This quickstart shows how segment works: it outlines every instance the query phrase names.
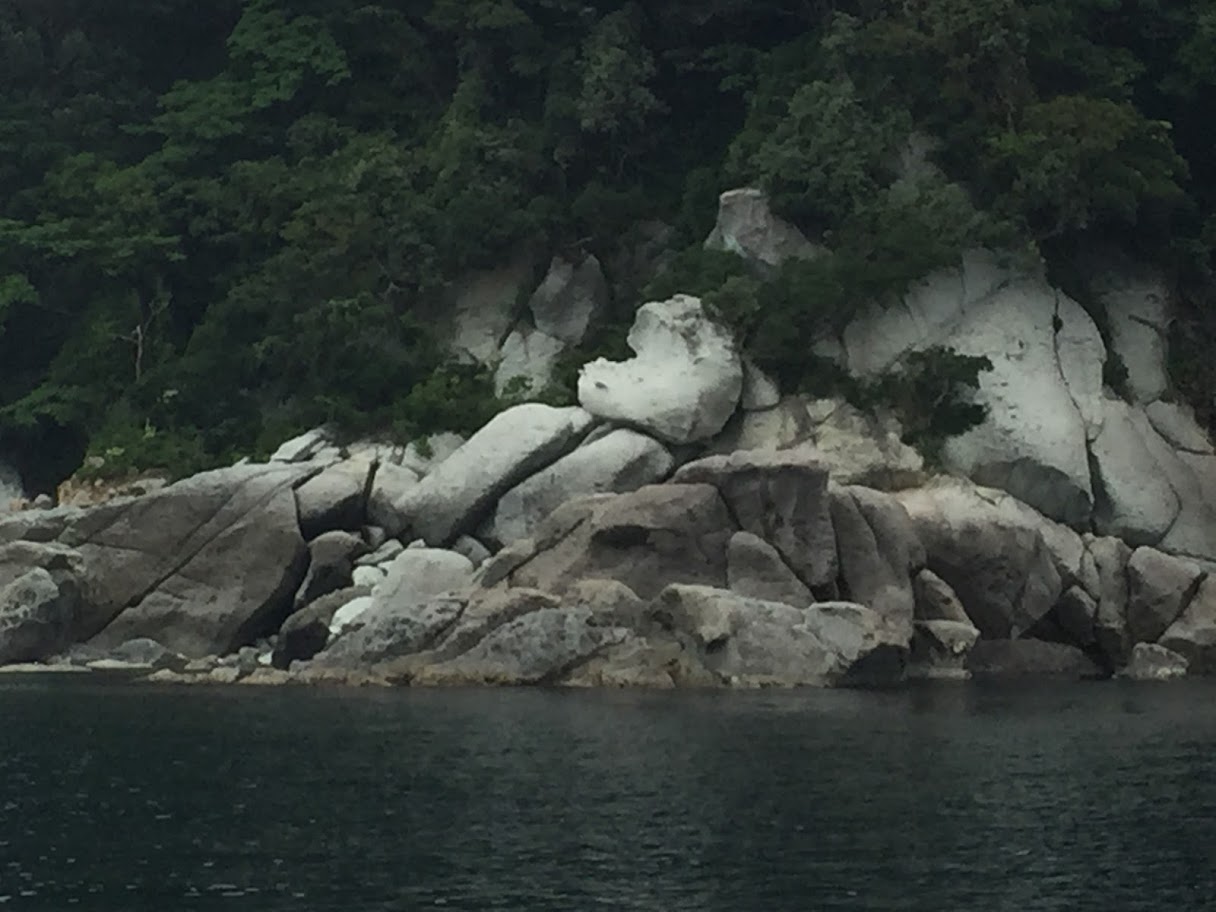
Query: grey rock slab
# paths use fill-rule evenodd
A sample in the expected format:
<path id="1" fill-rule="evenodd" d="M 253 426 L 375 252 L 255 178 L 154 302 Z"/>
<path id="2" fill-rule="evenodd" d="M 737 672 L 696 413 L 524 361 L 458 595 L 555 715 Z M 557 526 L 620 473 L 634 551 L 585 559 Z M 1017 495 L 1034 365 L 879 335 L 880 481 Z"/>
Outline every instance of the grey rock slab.
<path id="1" fill-rule="evenodd" d="M 1195 594 L 1205 575 L 1203 571 L 1193 563 L 1168 555 L 1147 547 L 1140 547 L 1133 552 L 1127 563 L 1128 588 L 1127 627 L 1132 642 L 1155 642 L 1178 619 Z"/>
<path id="2" fill-rule="evenodd" d="M 667 448 L 652 438 L 629 429 L 617 429 L 584 444 L 514 487 L 499 500 L 490 528 L 493 538 L 504 544 L 529 536 L 538 523 L 564 502 L 576 497 L 600 493 L 617 493 L 633 490 L 666 478 L 673 466 L 673 458 Z"/>
<path id="3" fill-rule="evenodd" d="M 394 505 L 410 529 L 433 546 L 446 544 L 476 525 L 481 513 L 513 486 L 573 448 L 594 422 L 591 415 L 579 408 L 556 408 L 533 403 L 512 407 L 497 415 Z"/>
<path id="4" fill-rule="evenodd" d="M 730 537 L 727 549 L 727 580 L 729 589 L 742 597 L 781 602 L 798 607 L 809 606 L 814 600 L 811 591 L 792 571 L 774 547 L 753 533 L 741 531 Z"/>

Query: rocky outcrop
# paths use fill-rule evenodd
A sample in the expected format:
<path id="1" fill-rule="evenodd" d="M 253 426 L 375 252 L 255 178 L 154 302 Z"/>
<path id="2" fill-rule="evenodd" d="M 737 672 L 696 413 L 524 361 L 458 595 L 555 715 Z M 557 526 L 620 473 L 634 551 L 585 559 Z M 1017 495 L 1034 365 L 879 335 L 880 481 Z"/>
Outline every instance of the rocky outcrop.
<path id="1" fill-rule="evenodd" d="M 727 548 L 727 587 L 736 594 L 747 598 L 781 602 L 798 607 L 808 606 L 815 600 L 810 588 L 795 575 L 775 548 L 761 537 L 750 532 L 740 531 L 731 536 Z"/>
<path id="2" fill-rule="evenodd" d="M 250 465 L 200 474 L 136 501 L 106 505 L 83 513 L 65 526 L 59 540 L 76 548 L 86 563 L 82 602 L 83 626 L 94 630 L 97 644 L 106 647 L 146 635 L 189 657 L 226 652 L 277 628 L 290 611 L 292 598 L 306 571 L 307 550 L 297 522 L 294 488 L 311 476 L 307 470 Z"/>
<path id="3" fill-rule="evenodd" d="M 1133 643 L 1155 642 L 1177 620 L 1194 596 L 1205 575 L 1196 565 L 1142 546 L 1132 553 L 1127 564 L 1128 591 L 1127 610 L 1127 630 Z"/>
<path id="4" fill-rule="evenodd" d="M 507 574 L 510 584 L 542 590 L 560 596 L 581 578 L 616 579 L 644 598 L 652 598 L 672 582 L 726 587 L 726 546 L 736 528 L 717 488 L 706 484 L 668 484 L 643 487 L 632 493 L 580 499 L 567 504 L 550 516 L 533 538 L 503 552 L 483 568 L 483 581 L 491 586 L 501 567 L 516 563 Z"/>
<path id="5" fill-rule="evenodd" d="M 517 303 L 532 281 L 533 259 L 526 253 L 521 253 L 503 267 L 470 274 L 454 284 L 447 299 L 434 315 L 434 319 L 446 328 L 449 350 L 455 355 L 488 366 L 497 361 L 501 344 L 507 336 L 517 317 Z"/>
<path id="6" fill-rule="evenodd" d="M 738 405 L 742 388 L 742 363 L 731 334 L 708 318 L 697 298 L 679 295 L 667 301 L 646 303 L 638 311 L 627 340 L 636 357 L 622 363 L 600 359 L 583 366 L 578 385 L 579 402 L 591 415 L 627 424 L 675 445 L 705 440 L 720 432 Z"/>
<path id="7" fill-rule="evenodd" d="M 871 684 L 893 683 L 903 678 L 907 642 L 890 637 L 882 618 L 865 606 L 841 602 L 823 603 L 804 608 L 743 597 L 723 590 L 699 586 L 672 585 L 663 591 L 651 611 L 667 631 L 691 638 L 704 664 L 713 674 L 735 686 L 793 686 L 851 682 Z"/>
<path id="8" fill-rule="evenodd" d="M 813 450 L 794 449 L 779 451 L 740 451 L 727 456 L 711 456 L 685 465 L 675 473 L 674 482 L 685 484 L 710 484 L 718 490 L 739 529 L 754 533 L 772 544 L 795 574 L 809 587 L 826 587 L 834 583 L 837 570 L 836 550 L 827 484 L 828 472 L 816 459 Z"/>
<path id="9" fill-rule="evenodd" d="M 1037 517 L 1000 492 L 968 485 L 956 480 L 942 480 L 932 485 L 895 494 L 907 511 L 926 552 L 927 567 L 954 589 L 968 616 L 986 639 L 1010 638 L 1033 628 L 1053 607 L 1063 591 L 1058 559 L 1049 547 L 1044 533 L 1055 531 L 1045 518 Z"/>
<path id="10" fill-rule="evenodd" d="M 367 512 L 367 501 L 377 468 L 376 464 L 362 460 L 347 460 L 330 466 L 303 483 L 295 492 L 300 527 L 305 539 L 311 539 L 329 530 L 358 531 L 364 523 Z"/>
<path id="11" fill-rule="evenodd" d="M 1138 643 L 1133 649 L 1130 662 L 1122 672 L 1122 676 L 1133 680 L 1148 681 L 1158 681 L 1175 679 L 1186 675 L 1188 668 L 1188 660 L 1181 655 L 1158 644 Z"/>
<path id="12" fill-rule="evenodd" d="M 1102 670 L 1083 652 L 1075 646 L 1032 639 L 1001 640 L 979 640 L 973 647 L 967 659 L 967 668 L 975 677 L 1059 677 L 1075 679 L 1099 678 L 1103 675 Z"/>
<path id="13" fill-rule="evenodd" d="M 546 276 L 528 302 L 537 330 L 566 345 L 576 345 L 582 341 L 592 323 L 602 314 L 608 303 L 609 291 L 599 260 L 593 255 L 586 255 L 577 264 L 560 256 L 553 258 Z"/>
<path id="14" fill-rule="evenodd" d="M 532 327 L 521 327 L 512 331 L 503 343 L 500 352 L 500 359 L 496 367 L 494 377 L 495 393 L 500 396 L 509 390 L 536 395 L 543 393 L 550 382 L 558 359 L 566 347 L 563 341 Z"/>
<path id="15" fill-rule="evenodd" d="M 905 488 L 923 483 L 925 478 L 923 457 L 901 439 L 902 427 L 889 413 L 866 414 L 841 399 L 810 399 L 800 396 L 786 396 L 769 408 L 741 411 L 710 444 L 712 452 L 726 454 L 739 450 L 800 448 L 814 451 L 816 460 L 829 470 L 834 480 L 842 484 L 856 484 L 886 490 Z"/>
<path id="16" fill-rule="evenodd" d="M 940 679 L 955 680 L 968 678 L 970 674 L 966 666 L 968 656 L 979 637 L 979 631 L 967 621 L 940 620 L 919 620 L 915 622 L 909 659 L 908 676 L 914 679 Z"/>
<path id="17" fill-rule="evenodd" d="M 860 487 L 844 487 L 831 490 L 831 516 L 835 533 L 842 589 L 848 598 L 871 607 L 904 639 L 910 637 L 915 601 L 912 579 L 926 562 L 925 550 L 904 507 L 890 495 Z"/>
<path id="18" fill-rule="evenodd" d="M 1209 576 L 1203 579 L 1194 595 L 1178 617 L 1173 621 L 1160 638 L 1159 644 L 1187 658 L 1190 673 L 1210 675 L 1216 674 L 1216 578 Z"/>
<path id="19" fill-rule="evenodd" d="M 763 192 L 753 188 L 743 188 L 725 192 L 720 195 L 717 222 L 704 243 L 705 248 L 732 252 L 740 256 L 758 269 L 765 270 L 775 268 L 789 258 L 814 258 L 823 254 L 826 249 L 810 242 L 795 226 L 773 214 Z"/>
<path id="20" fill-rule="evenodd" d="M 580 408 L 557 408 L 531 403 L 509 408 L 494 418 L 393 505 L 411 531 L 432 545 L 444 545 L 473 528 L 498 497 L 532 473 L 548 464 L 573 447 L 592 425 L 593 417 Z"/>
<path id="21" fill-rule="evenodd" d="M 36 567 L 0 587 L 0 665 L 34 661 L 56 654 L 70 644 L 76 623 L 78 593 L 70 584 L 57 582 L 47 569 Z"/>
<path id="22" fill-rule="evenodd" d="M 668 449 L 653 439 L 629 429 L 619 429 L 589 441 L 507 492 L 499 501 L 488 531 L 497 542 L 506 543 L 527 537 L 540 521 L 568 500 L 585 495 L 630 491 L 666 478 L 673 466 L 673 459 Z"/>

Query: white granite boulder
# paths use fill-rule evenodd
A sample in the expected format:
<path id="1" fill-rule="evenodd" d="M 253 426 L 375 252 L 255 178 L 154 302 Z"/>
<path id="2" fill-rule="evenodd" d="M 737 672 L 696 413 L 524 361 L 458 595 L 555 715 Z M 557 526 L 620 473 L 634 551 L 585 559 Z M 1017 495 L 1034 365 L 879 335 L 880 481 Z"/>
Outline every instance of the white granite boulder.
<path id="1" fill-rule="evenodd" d="M 508 409 L 496 416 L 393 505 L 406 526 L 430 545 L 444 545 L 475 526 L 486 509 L 513 486 L 573 448 L 595 421 L 585 410 L 576 407 L 556 408 L 531 402 Z"/>
<path id="2" fill-rule="evenodd" d="M 583 366 L 578 385 L 579 403 L 594 416 L 630 425 L 675 445 L 707 440 L 722 430 L 738 404 L 742 388 L 742 362 L 731 334 L 707 316 L 698 298 L 679 294 L 670 300 L 645 304 L 639 310 L 627 341 L 637 356 L 621 363 L 599 359 Z"/>
<path id="3" fill-rule="evenodd" d="M 752 188 L 743 188 L 723 192 L 720 197 L 716 224 L 704 243 L 705 248 L 733 252 L 761 269 L 774 268 L 789 258 L 813 258 L 822 254 L 825 248 L 810 242 L 799 229 L 772 213 L 768 200 L 762 191 Z"/>
<path id="4" fill-rule="evenodd" d="M 560 256 L 554 258 L 544 280 L 531 297 L 529 304 L 537 330 L 561 343 L 575 345 L 582 341 L 592 323 L 603 311 L 608 303 L 609 291 L 599 260 L 593 255 L 588 255 L 579 262 L 574 263 Z"/>
<path id="5" fill-rule="evenodd" d="M 566 346 L 563 341 L 532 327 L 521 327 L 512 331 L 503 344 L 494 377 L 495 393 L 500 396 L 519 383 L 524 383 L 522 393 L 536 395 L 540 393 L 549 385 L 556 362 Z"/>
<path id="6" fill-rule="evenodd" d="M 494 538 L 503 544 L 528 536 L 537 523 L 567 500 L 583 495 L 631 491 L 666 478 L 673 466 L 673 459 L 666 447 L 646 435 L 627 429 L 618 429 L 581 446 L 511 489 L 500 499 L 490 528 Z"/>

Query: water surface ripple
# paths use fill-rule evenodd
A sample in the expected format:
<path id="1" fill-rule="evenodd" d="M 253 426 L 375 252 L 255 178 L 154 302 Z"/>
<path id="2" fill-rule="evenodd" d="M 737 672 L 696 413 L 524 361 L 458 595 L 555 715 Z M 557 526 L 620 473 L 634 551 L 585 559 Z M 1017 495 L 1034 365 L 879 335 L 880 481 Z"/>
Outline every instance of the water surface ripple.
<path id="1" fill-rule="evenodd" d="M 953 685 L 890 693 L 833 692 L 678 694 L 529 691 L 360 691 L 173 689 L 25 679 L 0 684 L 0 910 L 234 910 L 299 912 L 430 909 L 527 912 L 605 909 L 645 912 L 843 910 L 1178 912 L 1216 908 L 1216 689 L 1210 685 L 1042 685 L 1013 689 Z"/>

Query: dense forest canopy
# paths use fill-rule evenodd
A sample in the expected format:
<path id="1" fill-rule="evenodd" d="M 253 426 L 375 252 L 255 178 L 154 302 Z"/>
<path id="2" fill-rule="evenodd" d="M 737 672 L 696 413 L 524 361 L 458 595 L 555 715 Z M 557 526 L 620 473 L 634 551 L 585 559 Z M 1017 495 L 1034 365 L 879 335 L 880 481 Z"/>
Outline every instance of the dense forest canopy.
<path id="1" fill-rule="evenodd" d="M 497 404 L 484 371 L 451 363 L 418 308 L 469 269 L 493 265 L 524 240 L 551 251 L 576 247 L 611 261 L 613 249 L 644 219 L 668 222 L 678 255 L 664 281 L 707 296 L 786 386 L 808 383 L 805 355 L 813 338 L 863 299 L 889 295 L 980 242 L 1044 256 L 1070 292 L 1085 298 L 1068 265 L 1087 244 L 1111 244 L 1164 270 L 1184 305 L 1175 338 L 1174 379 L 1210 422 L 1215 378 L 1216 159 L 1207 122 L 1216 105 L 1216 9 L 1209 0 L 805 0 L 679 0 L 662 3 L 557 0 L 3 0 L 0 20 L 0 448 L 24 458 L 28 481 L 46 487 L 74 470 L 87 452 L 121 454 L 120 465 L 189 470 L 255 451 L 316 422 L 405 434 L 469 428 Z M 737 185 L 762 185 L 780 211 L 831 248 L 831 256 L 762 279 L 697 251 L 714 220 L 717 192 Z M 630 275 L 611 274 L 618 320 L 626 321 L 641 292 Z M 932 167 L 900 167 L 911 137 L 918 137 Z"/>

